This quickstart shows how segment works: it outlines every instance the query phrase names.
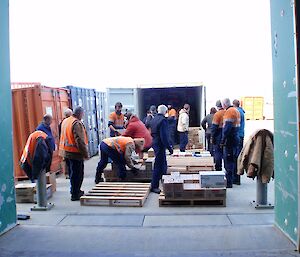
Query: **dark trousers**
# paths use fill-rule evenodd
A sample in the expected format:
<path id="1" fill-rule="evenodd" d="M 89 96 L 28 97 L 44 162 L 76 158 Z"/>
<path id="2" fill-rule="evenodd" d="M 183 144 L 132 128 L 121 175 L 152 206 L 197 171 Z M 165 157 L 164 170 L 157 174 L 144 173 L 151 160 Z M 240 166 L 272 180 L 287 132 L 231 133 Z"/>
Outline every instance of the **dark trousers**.
<path id="1" fill-rule="evenodd" d="M 213 146 L 211 142 L 211 134 L 205 134 L 207 144 L 206 146 L 206 150 L 209 151 L 212 156 L 213 156 Z"/>
<path id="2" fill-rule="evenodd" d="M 160 148 L 160 147 L 154 145 L 153 147 L 155 154 L 155 159 L 153 172 L 152 177 L 151 188 L 158 188 L 159 186 L 159 180 L 163 177 L 161 176 L 167 174 L 167 168 L 166 153 L 166 149 L 163 147 Z"/>
<path id="3" fill-rule="evenodd" d="M 69 159 L 65 159 L 70 179 L 71 189 L 71 195 L 74 197 L 78 197 L 80 192 L 81 186 L 83 181 L 84 173 L 84 162 L 83 160 L 79 160 Z"/>
<path id="4" fill-rule="evenodd" d="M 215 169 L 218 171 L 222 171 L 222 165 L 223 153 L 223 149 L 218 145 L 213 145 L 213 154 L 215 165 Z"/>
<path id="5" fill-rule="evenodd" d="M 101 142 L 100 146 L 101 158 L 97 166 L 96 178 L 100 178 L 103 172 L 103 171 L 107 165 L 109 157 L 110 158 L 111 158 L 114 164 L 116 164 L 118 168 L 118 176 L 121 178 L 125 178 L 126 176 L 126 162 L 123 155 L 118 152 L 117 150 L 113 149 L 103 142 Z"/>
<path id="6" fill-rule="evenodd" d="M 187 131 L 185 132 L 179 132 L 180 140 L 180 150 L 181 152 L 185 152 L 186 146 L 188 143 L 188 133 Z"/>
<path id="7" fill-rule="evenodd" d="M 241 176 L 237 175 L 237 164 L 238 150 L 238 146 L 225 146 L 224 149 L 224 164 L 226 172 L 227 185 L 230 186 L 234 183 L 240 182 L 240 177 Z"/>
<path id="8" fill-rule="evenodd" d="M 244 142 L 244 137 L 240 137 L 239 140 L 240 138 L 239 142 L 238 151 L 238 156 L 242 150 Z"/>
<path id="9" fill-rule="evenodd" d="M 175 143 L 176 139 L 175 141 L 176 125 L 176 120 L 172 121 L 170 121 L 169 124 L 169 139 L 172 146 L 174 147 L 174 146 L 176 142 Z"/>

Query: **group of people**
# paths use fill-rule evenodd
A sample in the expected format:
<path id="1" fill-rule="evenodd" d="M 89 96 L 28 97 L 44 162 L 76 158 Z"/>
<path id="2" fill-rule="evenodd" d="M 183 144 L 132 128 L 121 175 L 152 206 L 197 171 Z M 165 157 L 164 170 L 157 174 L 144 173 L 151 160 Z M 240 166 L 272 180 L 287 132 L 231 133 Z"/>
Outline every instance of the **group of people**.
<path id="1" fill-rule="evenodd" d="M 177 120 L 178 119 L 178 130 L 180 134 L 180 147 L 183 152 L 188 142 L 188 131 L 189 117 L 188 115 L 190 107 L 187 103 L 179 113 L 179 117 L 177 118 L 177 111 L 170 105 L 160 105 L 156 108 L 154 105 L 150 106 L 147 116 L 141 121 L 136 115 L 127 110 L 125 114 L 122 113 L 122 103 L 118 102 L 115 105 L 115 111 L 110 114 L 109 119 L 110 137 L 103 140 L 100 145 L 101 158 L 96 169 L 95 183 L 103 182 L 102 174 L 110 158 L 118 168 L 118 174 L 121 180 L 126 178 L 126 164 L 134 172 L 138 172 L 140 166 L 133 158 L 133 152 L 139 154 L 147 151 L 152 147 L 155 153 L 155 158 L 151 188 L 151 192 L 160 193 L 159 184 L 159 180 L 167 172 L 166 149 L 172 155 L 175 142 L 175 136 Z"/>
<path id="2" fill-rule="evenodd" d="M 175 142 L 175 131 L 178 118 L 178 130 L 180 134 L 180 149 L 184 151 L 188 140 L 187 136 L 189 120 L 188 114 L 190 107 L 186 103 L 177 117 L 175 109 L 170 106 L 160 105 L 156 108 L 155 106 L 151 106 L 149 112 L 143 122 L 134 114 L 129 111 L 122 113 L 122 103 L 119 102 L 115 104 L 115 111 L 110 114 L 108 125 L 110 129 L 110 137 L 103 140 L 100 144 L 100 154 L 101 158 L 96 168 L 95 183 L 103 181 L 102 174 L 110 158 L 118 168 L 118 174 L 121 180 L 126 179 L 126 165 L 135 172 L 139 171 L 140 166 L 136 161 L 134 157 L 134 153 L 140 154 L 147 151 L 152 147 L 155 153 L 155 158 L 153 174 L 151 185 L 151 191 L 160 194 L 159 181 L 163 175 L 167 173 L 166 148 L 172 155 Z M 72 201 L 77 201 L 84 193 L 81 189 L 84 176 L 84 160 L 89 159 L 88 150 L 88 138 L 85 126 L 82 121 L 84 114 L 83 108 L 79 106 L 73 111 L 67 108 L 64 113 L 64 118 L 59 125 L 59 154 L 62 158 L 62 165 L 65 172 L 69 176 L 71 187 L 70 192 Z M 53 151 L 55 150 L 55 141 L 51 130 L 52 116 L 46 113 L 41 123 L 29 137 L 26 144 L 20 161 L 21 166 L 32 181 L 38 178 L 43 169 L 50 170 Z"/>
<path id="3" fill-rule="evenodd" d="M 240 177 L 237 173 L 237 159 L 243 147 L 244 139 L 245 120 L 244 115 L 245 111 L 240 106 L 240 102 L 236 99 L 231 103 L 230 99 L 226 98 L 221 101 L 219 99 L 216 103 L 217 110 L 214 106 L 210 109 L 210 113 L 202 120 L 201 125 L 205 131 L 205 134 L 207 146 L 207 150 L 211 153 L 214 158 L 216 171 L 222 170 L 222 162 L 224 159 L 224 165 L 226 172 L 227 188 L 232 188 L 233 184 L 240 185 Z"/>

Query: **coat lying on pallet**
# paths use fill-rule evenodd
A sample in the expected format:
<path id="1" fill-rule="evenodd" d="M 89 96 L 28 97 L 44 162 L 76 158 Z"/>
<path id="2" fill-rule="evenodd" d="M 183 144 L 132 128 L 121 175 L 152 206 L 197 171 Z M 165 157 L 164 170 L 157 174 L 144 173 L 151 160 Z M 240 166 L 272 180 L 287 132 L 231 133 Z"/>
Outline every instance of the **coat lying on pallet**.
<path id="1" fill-rule="evenodd" d="M 257 176 L 261 177 L 263 183 L 268 183 L 273 176 L 274 178 L 274 156 L 273 135 L 271 132 L 265 129 L 262 129 L 255 132 L 250 138 L 244 146 L 238 158 L 238 162 L 237 173 L 240 175 L 244 175 L 244 169 L 247 173 L 247 177 L 253 178 L 253 179 Z"/>

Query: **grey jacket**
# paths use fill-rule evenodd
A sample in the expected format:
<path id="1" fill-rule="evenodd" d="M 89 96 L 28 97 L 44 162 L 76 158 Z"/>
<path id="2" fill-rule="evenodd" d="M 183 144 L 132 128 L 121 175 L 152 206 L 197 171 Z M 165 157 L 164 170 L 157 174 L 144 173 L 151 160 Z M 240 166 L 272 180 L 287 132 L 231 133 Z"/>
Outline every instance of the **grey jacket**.
<path id="1" fill-rule="evenodd" d="M 207 114 L 203 120 L 202 119 L 201 125 L 203 129 L 204 129 L 206 134 L 211 134 L 212 132 L 212 122 L 214 114 L 208 114 L 208 116 Z"/>

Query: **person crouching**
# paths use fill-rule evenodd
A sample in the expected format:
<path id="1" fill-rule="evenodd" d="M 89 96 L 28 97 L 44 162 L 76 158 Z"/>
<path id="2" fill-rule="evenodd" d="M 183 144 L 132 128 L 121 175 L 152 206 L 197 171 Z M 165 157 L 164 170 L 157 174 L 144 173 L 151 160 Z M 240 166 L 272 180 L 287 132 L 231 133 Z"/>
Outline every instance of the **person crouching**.
<path id="1" fill-rule="evenodd" d="M 124 180 L 126 176 L 126 165 L 133 170 L 136 171 L 138 170 L 138 166 L 134 164 L 134 160 L 132 158 L 132 152 L 139 152 L 143 150 L 144 146 L 144 138 L 136 138 L 134 139 L 130 137 L 117 136 L 119 137 L 115 137 L 107 138 L 102 141 L 100 145 L 101 159 L 99 162 L 96 170 L 95 183 L 103 182 L 102 174 L 108 162 L 108 158 L 111 158 L 113 162 L 117 165 L 118 169 L 118 175 L 120 179 Z"/>

